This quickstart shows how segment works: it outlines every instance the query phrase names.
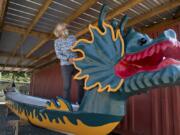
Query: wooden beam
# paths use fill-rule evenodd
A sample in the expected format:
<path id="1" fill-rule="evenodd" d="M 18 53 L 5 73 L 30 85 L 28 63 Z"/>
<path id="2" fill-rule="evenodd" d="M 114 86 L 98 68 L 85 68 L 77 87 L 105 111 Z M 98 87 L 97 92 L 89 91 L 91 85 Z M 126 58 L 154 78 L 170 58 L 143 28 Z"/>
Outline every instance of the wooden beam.
<path id="1" fill-rule="evenodd" d="M 145 0 L 130 0 L 125 3 L 121 5 L 112 11 L 108 13 L 106 19 L 109 20 L 124 12 L 138 4 L 144 1 Z M 76 34 L 76 37 L 79 37 L 85 34 L 89 31 L 88 26 L 81 31 Z M 96 21 L 91 24 L 93 25 L 97 25 L 98 21 L 97 19 Z"/>
<path id="2" fill-rule="evenodd" d="M 25 56 L 17 55 L 17 54 L 13 57 L 11 55 L 11 53 L 2 51 L 0 51 L 0 57 L 7 57 L 16 58 L 18 59 L 23 58 L 25 60 L 31 60 L 32 61 L 37 59 L 37 57 L 33 57 L 25 58 Z"/>
<path id="3" fill-rule="evenodd" d="M 19 70 L 23 71 L 27 72 L 25 71 L 32 70 L 34 68 L 24 67 L 18 67 L 10 66 L 6 65 L 8 66 L 4 68 L 5 67 L 0 66 L 0 72 L 5 71 L 11 71 L 9 72 L 15 71 L 19 72 Z"/>
<path id="4" fill-rule="evenodd" d="M 28 58 L 36 51 L 40 48 L 48 41 L 52 39 L 50 35 L 49 37 L 43 39 L 36 44 L 35 47 L 34 47 L 29 51 L 25 57 Z"/>
<path id="5" fill-rule="evenodd" d="M 49 51 L 48 53 L 41 56 L 37 58 L 32 60 L 29 65 L 29 62 L 27 65 L 31 66 L 32 65 L 33 65 L 37 62 L 39 61 L 44 62 L 46 62 L 48 58 L 49 55 L 50 56 L 53 54 L 55 54 L 54 50 Z M 22 65 L 20 64 L 24 61 L 23 60 L 31 58 L 32 56 L 28 58 L 25 58 L 21 59 L 17 62 L 16 66 L 18 67 L 20 65 Z M 47 59 L 44 58 L 46 58 L 47 56 Z"/>
<path id="6" fill-rule="evenodd" d="M 54 0 L 46 0 L 42 5 L 42 6 L 39 10 L 37 14 L 33 20 L 32 21 L 26 32 L 28 37 L 29 32 L 33 29 L 33 28 L 42 16 L 48 8 L 52 2 Z"/>
<path id="7" fill-rule="evenodd" d="M 16 65 L 8 64 L 6 67 L 19 68 L 29 68 L 33 69 L 35 67 L 31 66 L 19 66 L 17 67 Z M 0 67 L 4 67 L 4 65 L 2 64 L 0 64 Z"/>
<path id="8" fill-rule="evenodd" d="M 36 72 L 43 68 L 43 67 L 47 68 L 56 63 L 59 63 L 59 61 L 56 57 L 56 56 L 50 59 L 52 60 L 48 61 L 47 61 L 38 65 L 27 71 L 28 72 Z"/>
<path id="9" fill-rule="evenodd" d="M 145 20 L 147 20 L 147 19 L 159 14 L 176 7 L 180 5 L 180 0 L 175 0 L 177 1 L 173 1 L 163 4 L 165 5 L 159 6 L 146 13 L 142 15 L 140 15 L 137 17 L 136 17 L 128 22 L 127 27 L 134 25 Z M 109 20 L 121 13 L 125 11 L 139 3 L 143 1 L 130 0 L 132 1 L 129 1 L 123 5 L 119 7 L 115 10 L 111 11 L 107 16 L 107 20 Z M 81 36 L 87 33 L 88 31 L 88 27 L 85 28 L 81 31 L 76 34 L 76 38 L 77 37 Z M 93 25 L 97 25 L 97 21 L 96 20 L 93 24 L 92 22 Z"/>
<path id="10" fill-rule="evenodd" d="M 48 64 L 53 64 L 54 62 L 58 62 L 59 64 L 59 59 L 55 58 L 57 57 L 55 55 L 53 58 L 52 57 L 50 61 L 45 61 L 47 62 L 42 63 L 39 65 L 35 66 L 36 70 L 38 68 L 43 68 L 45 66 L 46 67 L 50 65 Z"/>
<path id="11" fill-rule="evenodd" d="M 179 22 L 180 24 L 180 16 L 176 18 L 169 19 L 160 23 L 153 25 L 149 27 L 142 28 L 141 31 L 141 32 L 146 33 L 152 32 L 157 30 L 158 29 L 170 27 L 177 25 Z"/>
<path id="12" fill-rule="evenodd" d="M 40 61 L 40 63 L 47 63 L 47 61 L 49 57 L 49 56 L 54 57 L 50 55 L 53 55 L 54 54 L 55 59 L 56 57 L 54 50 L 53 48 L 52 50 L 47 53 L 49 54 L 45 54 L 31 62 L 32 63 L 28 64 L 28 66 L 32 66 L 33 68 L 30 70 L 34 70 L 36 67 L 41 65 L 42 64 L 38 65 L 35 65 L 36 63 Z M 26 72 L 31 72 L 29 70 Z M 21 64 L 16 65 L 18 66 Z M 51 57 L 51 59 L 52 59 L 52 58 Z M 21 61 L 20 60 L 20 62 L 21 62 Z M 49 64 L 49 61 L 48 62 Z"/>
<path id="13" fill-rule="evenodd" d="M 25 33 L 22 37 L 17 43 L 15 48 L 12 53 L 12 56 L 14 56 L 19 48 L 21 47 L 21 44 L 22 46 L 24 42 L 29 35 L 29 34 L 33 28 L 42 16 L 46 10 L 47 10 L 49 6 L 52 2 L 54 0 L 48 0 L 44 2 L 39 10 L 37 14 L 34 18 L 30 24 L 30 27 L 29 25 Z M 8 58 L 6 62 L 6 64 L 9 62 L 10 58 Z"/>
<path id="14" fill-rule="evenodd" d="M 25 35 L 26 31 L 26 29 L 15 26 L 10 25 L 6 24 L 5 23 L 2 29 L 2 30 L 10 32 L 14 32 L 22 35 Z M 32 31 L 28 34 L 31 36 L 33 36 L 39 38 L 45 38 L 49 37 L 50 34 L 48 33 L 40 32 Z"/>
<path id="15" fill-rule="evenodd" d="M 68 24 L 78 17 L 88 9 L 94 5 L 97 1 L 98 0 L 86 0 L 76 11 L 63 21 L 67 24 Z"/>
<path id="16" fill-rule="evenodd" d="M 4 17 L 7 4 L 7 0 L 0 0 L 0 30 L 2 28 Z"/>
<path id="17" fill-rule="evenodd" d="M 96 0 L 86 0 L 74 13 L 67 17 L 64 21 L 64 23 L 68 24 L 78 17 L 93 5 L 98 1 Z M 33 53 L 39 49 L 48 41 L 52 39 L 53 33 L 52 31 L 51 36 L 48 37 L 50 38 L 46 38 L 41 41 L 36 45 L 34 46 L 36 47 L 32 48 L 26 56 L 26 57 L 30 57 Z"/>
<path id="18" fill-rule="evenodd" d="M 159 6 L 155 8 L 154 8 L 150 11 L 148 11 L 148 12 L 138 16 L 133 19 L 132 19 L 129 21 L 128 22 L 127 27 L 129 27 L 137 24 L 154 16 L 159 15 L 159 14 L 174 8 L 180 5 L 180 0 L 174 0 L 176 1 L 171 1 L 166 3 L 161 6 Z"/>
<path id="19" fill-rule="evenodd" d="M 53 48 L 52 50 L 51 50 L 47 53 L 43 55 L 34 61 L 30 64 L 28 65 L 30 66 L 35 64 L 39 61 L 40 61 L 49 56 L 55 53 Z"/>
<path id="20" fill-rule="evenodd" d="M 37 14 L 34 18 L 30 24 L 31 25 L 27 27 L 29 28 L 27 29 L 25 34 L 19 43 L 20 44 L 17 44 L 15 49 L 14 52 L 15 54 L 18 48 L 19 50 L 19 48 L 23 43 L 26 39 L 33 28 L 42 16 L 48 8 L 50 4 L 51 4 L 53 0 L 48 0 L 46 1 L 42 4 L 42 6 L 39 10 Z"/>

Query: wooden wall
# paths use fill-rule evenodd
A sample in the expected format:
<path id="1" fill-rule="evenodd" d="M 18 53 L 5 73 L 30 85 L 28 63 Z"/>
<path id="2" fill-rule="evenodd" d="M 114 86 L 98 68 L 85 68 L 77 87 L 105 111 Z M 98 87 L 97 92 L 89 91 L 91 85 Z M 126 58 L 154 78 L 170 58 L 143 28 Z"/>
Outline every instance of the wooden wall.
<path id="1" fill-rule="evenodd" d="M 145 94 L 138 95 L 130 98 L 128 102 L 127 109 L 127 114 L 122 124 L 117 127 L 114 132 L 118 133 L 122 133 L 122 135 L 179 135 L 180 133 L 180 102 L 180 86 L 173 86 L 173 87 L 157 89 Z"/>

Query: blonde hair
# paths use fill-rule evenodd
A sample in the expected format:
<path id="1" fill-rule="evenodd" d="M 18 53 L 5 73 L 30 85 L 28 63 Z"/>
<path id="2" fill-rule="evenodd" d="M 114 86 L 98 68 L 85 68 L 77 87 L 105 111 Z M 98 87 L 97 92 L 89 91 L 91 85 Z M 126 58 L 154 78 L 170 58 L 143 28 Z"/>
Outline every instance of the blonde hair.
<path id="1" fill-rule="evenodd" d="M 57 28 L 61 27 L 64 27 L 65 30 L 67 26 L 67 24 L 65 23 L 58 23 L 55 28 L 53 32 L 53 33 L 56 37 L 60 37 L 62 35 L 62 31 L 64 30 L 60 30 Z"/>

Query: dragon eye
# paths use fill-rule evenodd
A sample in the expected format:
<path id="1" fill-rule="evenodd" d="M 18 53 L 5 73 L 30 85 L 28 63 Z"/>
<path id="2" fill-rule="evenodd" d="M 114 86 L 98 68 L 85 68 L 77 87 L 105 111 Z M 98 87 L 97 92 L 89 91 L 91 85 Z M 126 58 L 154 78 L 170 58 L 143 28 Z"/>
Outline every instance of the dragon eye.
<path id="1" fill-rule="evenodd" d="M 147 41 L 147 39 L 143 38 L 142 38 L 138 40 L 138 44 L 141 46 L 143 46 Z"/>

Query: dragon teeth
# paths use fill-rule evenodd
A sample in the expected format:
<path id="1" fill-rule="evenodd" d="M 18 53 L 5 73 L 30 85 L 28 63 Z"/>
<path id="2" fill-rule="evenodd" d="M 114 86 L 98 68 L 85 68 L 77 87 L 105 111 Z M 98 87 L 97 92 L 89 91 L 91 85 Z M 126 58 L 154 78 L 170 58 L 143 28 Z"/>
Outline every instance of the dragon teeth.
<path id="1" fill-rule="evenodd" d="M 137 56 L 137 60 L 140 60 L 142 56 L 141 55 L 143 54 L 139 53 Z"/>
<path id="2" fill-rule="evenodd" d="M 133 55 L 132 60 L 133 61 L 135 61 L 137 59 L 137 55 Z"/>
<path id="3" fill-rule="evenodd" d="M 149 50 L 146 50 L 144 53 L 145 57 L 149 55 Z"/>
<path id="4" fill-rule="evenodd" d="M 130 56 L 126 57 L 127 61 L 130 61 L 132 57 L 133 56 Z"/>
<path id="5" fill-rule="evenodd" d="M 148 50 L 149 54 L 147 55 L 152 56 L 153 55 L 155 51 L 155 47 L 151 47 L 153 48 L 150 48 L 149 52 Z"/>
<path id="6" fill-rule="evenodd" d="M 157 46 L 156 47 L 156 53 L 160 53 L 159 52 L 161 49 L 159 45 Z"/>
<path id="7" fill-rule="evenodd" d="M 147 56 L 145 51 L 144 53 L 143 51 L 142 58 L 145 58 Z"/>

